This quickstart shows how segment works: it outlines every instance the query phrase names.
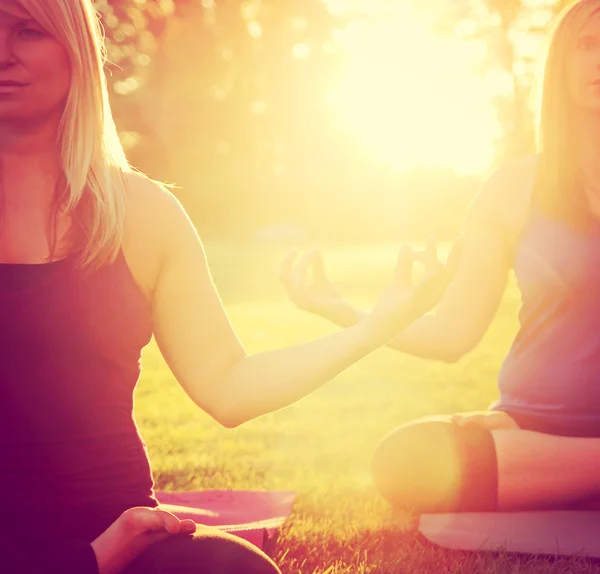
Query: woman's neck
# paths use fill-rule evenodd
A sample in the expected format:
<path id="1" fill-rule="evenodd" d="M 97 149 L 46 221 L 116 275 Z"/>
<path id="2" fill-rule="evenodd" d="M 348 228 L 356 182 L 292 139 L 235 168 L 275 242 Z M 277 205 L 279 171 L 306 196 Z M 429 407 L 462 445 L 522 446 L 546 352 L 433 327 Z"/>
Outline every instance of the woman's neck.
<path id="1" fill-rule="evenodd" d="M 6 118 L 0 119 L 0 156 L 7 153 L 16 156 L 44 153 L 57 148 L 57 137 L 59 132 L 60 116 L 54 114 L 41 118 L 16 119 Z"/>
<path id="2" fill-rule="evenodd" d="M 9 177 L 12 172 L 17 178 L 22 174 L 41 170 L 46 172 L 50 170 L 54 173 L 60 164 L 60 151 L 58 147 L 58 140 L 60 117 L 56 115 L 50 115 L 43 118 L 15 119 L 0 118 L 0 161 L 3 167 L 4 177 Z"/>
<path id="3" fill-rule="evenodd" d="M 56 201 L 57 186 L 60 176 L 60 169 L 55 150 L 26 154 L 12 154 L 4 153 L 0 157 L 2 161 L 0 193 L 0 261 L 35 262 L 46 260 L 50 255 L 55 258 L 60 258 L 71 248 L 68 244 L 68 234 L 71 227 L 71 218 L 66 214 L 57 210 Z"/>
<path id="4" fill-rule="evenodd" d="M 54 197 L 56 183 L 62 171 L 60 153 L 57 144 L 58 125 L 56 120 L 39 122 L 20 122 L 10 121 L 0 122 L 0 189 L 2 196 L 2 207 L 6 214 L 31 210 L 47 211 Z"/>
<path id="5" fill-rule="evenodd" d="M 54 150 L 39 151 L 27 154 L 4 153 L 0 154 L 0 194 L 2 198 L 2 209 L 6 215 L 14 215 L 37 211 L 46 213 L 55 199 L 56 186 L 61 174 L 60 160 Z"/>
<path id="6" fill-rule="evenodd" d="M 58 123 L 50 121 L 17 125 L 0 121 L 0 253 L 5 261 L 37 261 L 45 258 L 53 244 L 49 238 L 55 235 L 58 242 L 55 246 L 59 254 L 66 246 L 65 239 L 71 227 L 71 218 L 61 212 L 56 212 L 56 199 L 57 187 L 62 175 L 62 163 L 59 148 L 57 144 Z"/>

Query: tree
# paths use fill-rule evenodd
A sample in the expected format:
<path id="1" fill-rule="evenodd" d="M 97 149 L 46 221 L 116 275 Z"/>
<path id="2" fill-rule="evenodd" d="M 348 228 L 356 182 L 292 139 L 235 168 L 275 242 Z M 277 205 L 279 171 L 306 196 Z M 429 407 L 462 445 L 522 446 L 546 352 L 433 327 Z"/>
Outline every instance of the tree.
<path id="1" fill-rule="evenodd" d="M 282 189 L 299 192 L 312 173 L 306 166 L 326 145 L 326 141 L 316 141 L 308 126 L 326 124 L 327 109 L 321 89 L 333 75 L 335 54 L 325 49 L 335 22 L 320 0 L 221 1 L 217 4 L 190 0 L 164 19 L 165 26 L 155 38 L 151 69 L 138 96 L 129 99 L 138 107 L 135 115 L 127 111 L 124 121 L 130 125 L 134 116 L 146 135 L 144 143 L 130 153 L 136 164 L 160 179 L 175 180 L 186 190 L 202 190 L 193 197 L 182 191 L 181 197 L 198 219 L 207 218 L 204 227 L 222 227 L 225 220 L 241 222 L 252 212 L 256 217 L 250 223 L 268 216 L 269 208 L 280 201 Z"/>
<path id="2" fill-rule="evenodd" d="M 532 109 L 532 90 L 540 78 L 542 50 L 547 34 L 547 25 L 562 9 L 575 0 L 455 0 L 451 2 L 432 0 L 437 8 L 429 13 L 435 15 L 435 25 L 441 33 L 450 34 L 468 41 L 485 42 L 487 49 L 487 58 L 481 62 L 480 72 L 490 74 L 499 72 L 505 76 L 507 90 L 497 95 L 495 102 L 498 118 L 502 127 L 502 137 L 497 143 L 497 155 L 499 160 L 529 152 L 534 149 L 534 121 Z M 427 5 L 431 8 L 431 0 Z"/>
<path id="3" fill-rule="evenodd" d="M 534 133 L 530 96 L 546 24 L 568 0 L 368 0 L 353 3 L 357 12 L 340 14 L 328 11 L 323 0 L 94 0 L 106 29 L 113 106 L 117 122 L 133 163 L 155 177 L 180 184 L 184 190 L 178 194 L 204 233 L 225 230 L 228 234 L 279 219 L 332 227 L 331 215 L 334 211 L 341 227 L 347 206 L 348 222 L 369 189 L 369 210 L 392 211 L 387 203 L 400 183 L 399 177 L 384 173 L 361 152 L 357 143 L 336 133 L 323 93 L 339 69 L 339 54 L 332 39 L 333 30 L 376 10 L 389 10 L 399 1 L 411 2 L 428 16 L 439 31 L 473 42 L 485 42 L 487 56 L 479 72 L 503 78 L 505 89 L 499 91 L 494 104 L 504 133 L 497 143 L 498 160 L 532 150 Z M 419 181 L 434 187 L 433 180 L 450 177 L 442 173 Z M 457 202 L 464 202 L 466 191 L 459 191 Z M 466 190 L 470 182 L 458 183 L 454 187 Z M 414 212 L 416 197 L 408 208 Z"/>

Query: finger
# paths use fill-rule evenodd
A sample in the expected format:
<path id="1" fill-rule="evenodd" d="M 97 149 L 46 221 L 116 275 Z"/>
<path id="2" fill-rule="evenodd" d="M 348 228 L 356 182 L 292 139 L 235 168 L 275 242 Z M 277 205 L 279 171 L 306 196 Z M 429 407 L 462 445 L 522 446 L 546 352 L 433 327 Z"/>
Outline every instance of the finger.
<path id="1" fill-rule="evenodd" d="M 297 256 L 298 252 L 296 249 L 291 249 L 286 255 L 283 260 L 280 266 L 279 275 L 280 280 L 286 285 L 288 285 L 291 278 L 292 265 Z"/>
<path id="2" fill-rule="evenodd" d="M 297 289 L 302 288 L 305 284 L 308 270 L 311 260 L 311 254 L 309 253 L 302 258 L 295 268 L 291 273 L 291 284 L 292 288 Z"/>
<path id="3" fill-rule="evenodd" d="M 416 318 L 428 312 L 438 303 L 441 296 L 445 289 L 447 282 L 444 273 L 438 272 L 436 273 L 430 273 L 424 276 L 422 280 L 413 288 L 413 293 L 411 299 L 411 315 Z"/>
<path id="4" fill-rule="evenodd" d="M 462 252 L 463 246 L 463 237 L 458 237 L 453 243 L 450 250 L 447 260 L 446 265 L 446 271 L 449 276 L 453 277 L 457 270 Z"/>
<path id="5" fill-rule="evenodd" d="M 149 532 L 152 531 L 159 531 L 166 530 L 167 532 L 174 533 L 179 531 L 179 520 L 176 516 L 169 512 L 158 508 L 151 508 L 142 515 L 140 522 L 144 529 Z"/>
<path id="6" fill-rule="evenodd" d="M 481 415 L 471 415 L 473 416 L 466 417 L 461 421 L 461 426 L 465 427 L 474 426 L 487 426 L 487 421 L 485 416 Z"/>
<path id="7" fill-rule="evenodd" d="M 427 242 L 425 253 L 426 256 L 424 261 L 426 272 L 430 272 L 437 271 L 442 265 L 438 257 L 437 246 L 437 239 L 434 235 L 430 235 Z"/>
<path id="8" fill-rule="evenodd" d="M 174 515 L 168 511 L 160 510 L 164 530 L 171 534 L 176 534 L 180 532 L 180 527 L 181 523 L 179 519 Z"/>
<path id="9" fill-rule="evenodd" d="M 127 513 L 129 523 L 139 531 L 148 532 L 164 531 L 165 527 L 165 512 L 157 508 L 141 507 L 131 508 Z"/>
<path id="10" fill-rule="evenodd" d="M 315 249 L 311 254 L 311 265 L 312 263 L 313 276 L 315 283 L 326 283 L 329 281 L 326 274 L 325 270 L 323 257 L 321 252 Z"/>
<path id="11" fill-rule="evenodd" d="M 415 249 L 413 250 L 412 251 L 412 257 L 413 261 L 419 262 L 426 268 L 427 268 L 428 260 L 429 260 L 429 256 L 426 249 L 424 250 L 419 250 Z"/>
<path id="12" fill-rule="evenodd" d="M 481 412 L 479 411 L 462 411 L 464 412 L 455 413 L 451 415 L 450 420 L 453 422 L 457 422 L 462 421 L 468 418 L 481 414 Z"/>
<path id="13" fill-rule="evenodd" d="M 495 429 L 504 427 L 505 422 L 502 417 L 495 413 L 489 413 L 485 418 L 484 422 L 486 427 L 490 429 Z"/>
<path id="14" fill-rule="evenodd" d="M 410 286 L 411 284 L 414 257 L 413 250 L 408 246 L 403 246 L 400 251 L 397 261 L 395 272 L 395 281 L 403 286 Z"/>
<path id="15" fill-rule="evenodd" d="M 436 260 L 438 259 L 437 254 L 437 239 L 435 235 L 432 234 L 428 236 L 426 247 L 426 252 L 429 258 L 432 258 Z"/>
<path id="16" fill-rule="evenodd" d="M 513 418 L 509 415 L 507 413 L 494 411 L 488 414 L 487 420 L 489 428 L 506 429 L 510 429 L 519 428 L 519 426 Z"/>
<path id="17" fill-rule="evenodd" d="M 195 532 L 197 528 L 196 524 L 193 520 L 189 519 L 183 519 L 185 520 L 181 520 L 180 527 L 180 533 L 185 534 L 191 534 Z"/>

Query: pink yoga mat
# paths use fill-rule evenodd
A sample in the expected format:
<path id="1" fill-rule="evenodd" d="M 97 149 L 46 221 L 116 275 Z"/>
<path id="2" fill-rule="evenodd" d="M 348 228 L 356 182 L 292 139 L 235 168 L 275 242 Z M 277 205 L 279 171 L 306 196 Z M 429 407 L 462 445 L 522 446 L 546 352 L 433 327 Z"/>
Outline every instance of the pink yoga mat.
<path id="1" fill-rule="evenodd" d="M 205 491 L 175 492 L 156 491 L 156 496 L 161 506 L 181 519 L 189 518 L 200 524 L 213 526 L 242 538 L 263 549 L 290 515 L 297 495 L 294 491 L 223 490 L 203 490 Z"/>
<path id="2" fill-rule="evenodd" d="M 483 551 L 493 551 L 502 550 L 515 553 L 570 556 L 577 555 L 600 558 L 600 511 L 540 511 L 539 512 L 489 513 L 473 513 L 422 515 L 419 520 L 419 530 L 430 541 L 442 547 L 460 550 Z"/>

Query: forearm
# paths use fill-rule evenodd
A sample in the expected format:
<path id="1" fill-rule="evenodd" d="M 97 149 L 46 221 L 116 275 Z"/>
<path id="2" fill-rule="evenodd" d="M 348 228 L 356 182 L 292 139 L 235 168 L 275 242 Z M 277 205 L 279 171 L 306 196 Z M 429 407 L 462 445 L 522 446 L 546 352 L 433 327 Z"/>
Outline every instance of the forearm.
<path id="1" fill-rule="evenodd" d="M 218 387 L 226 403 L 221 407 L 224 421 L 233 426 L 267 413 L 286 407 L 312 392 L 374 350 L 384 345 L 389 338 L 382 334 L 376 334 L 363 322 L 332 335 L 294 346 L 248 356 L 234 364 Z"/>
<path id="2" fill-rule="evenodd" d="M 388 342 L 387 346 L 404 353 L 421 358 L 450 362 L 456 361 L 463 352 L 457 327 L 453 328 L 439 316 L 434 313 L 430 313 L 421 317 Z M 349 305 L 343 306 L 341 305 L 323 314 L 325 318 L 338 325 L 345 328 L 356 324 L 368 314 Z"/>

